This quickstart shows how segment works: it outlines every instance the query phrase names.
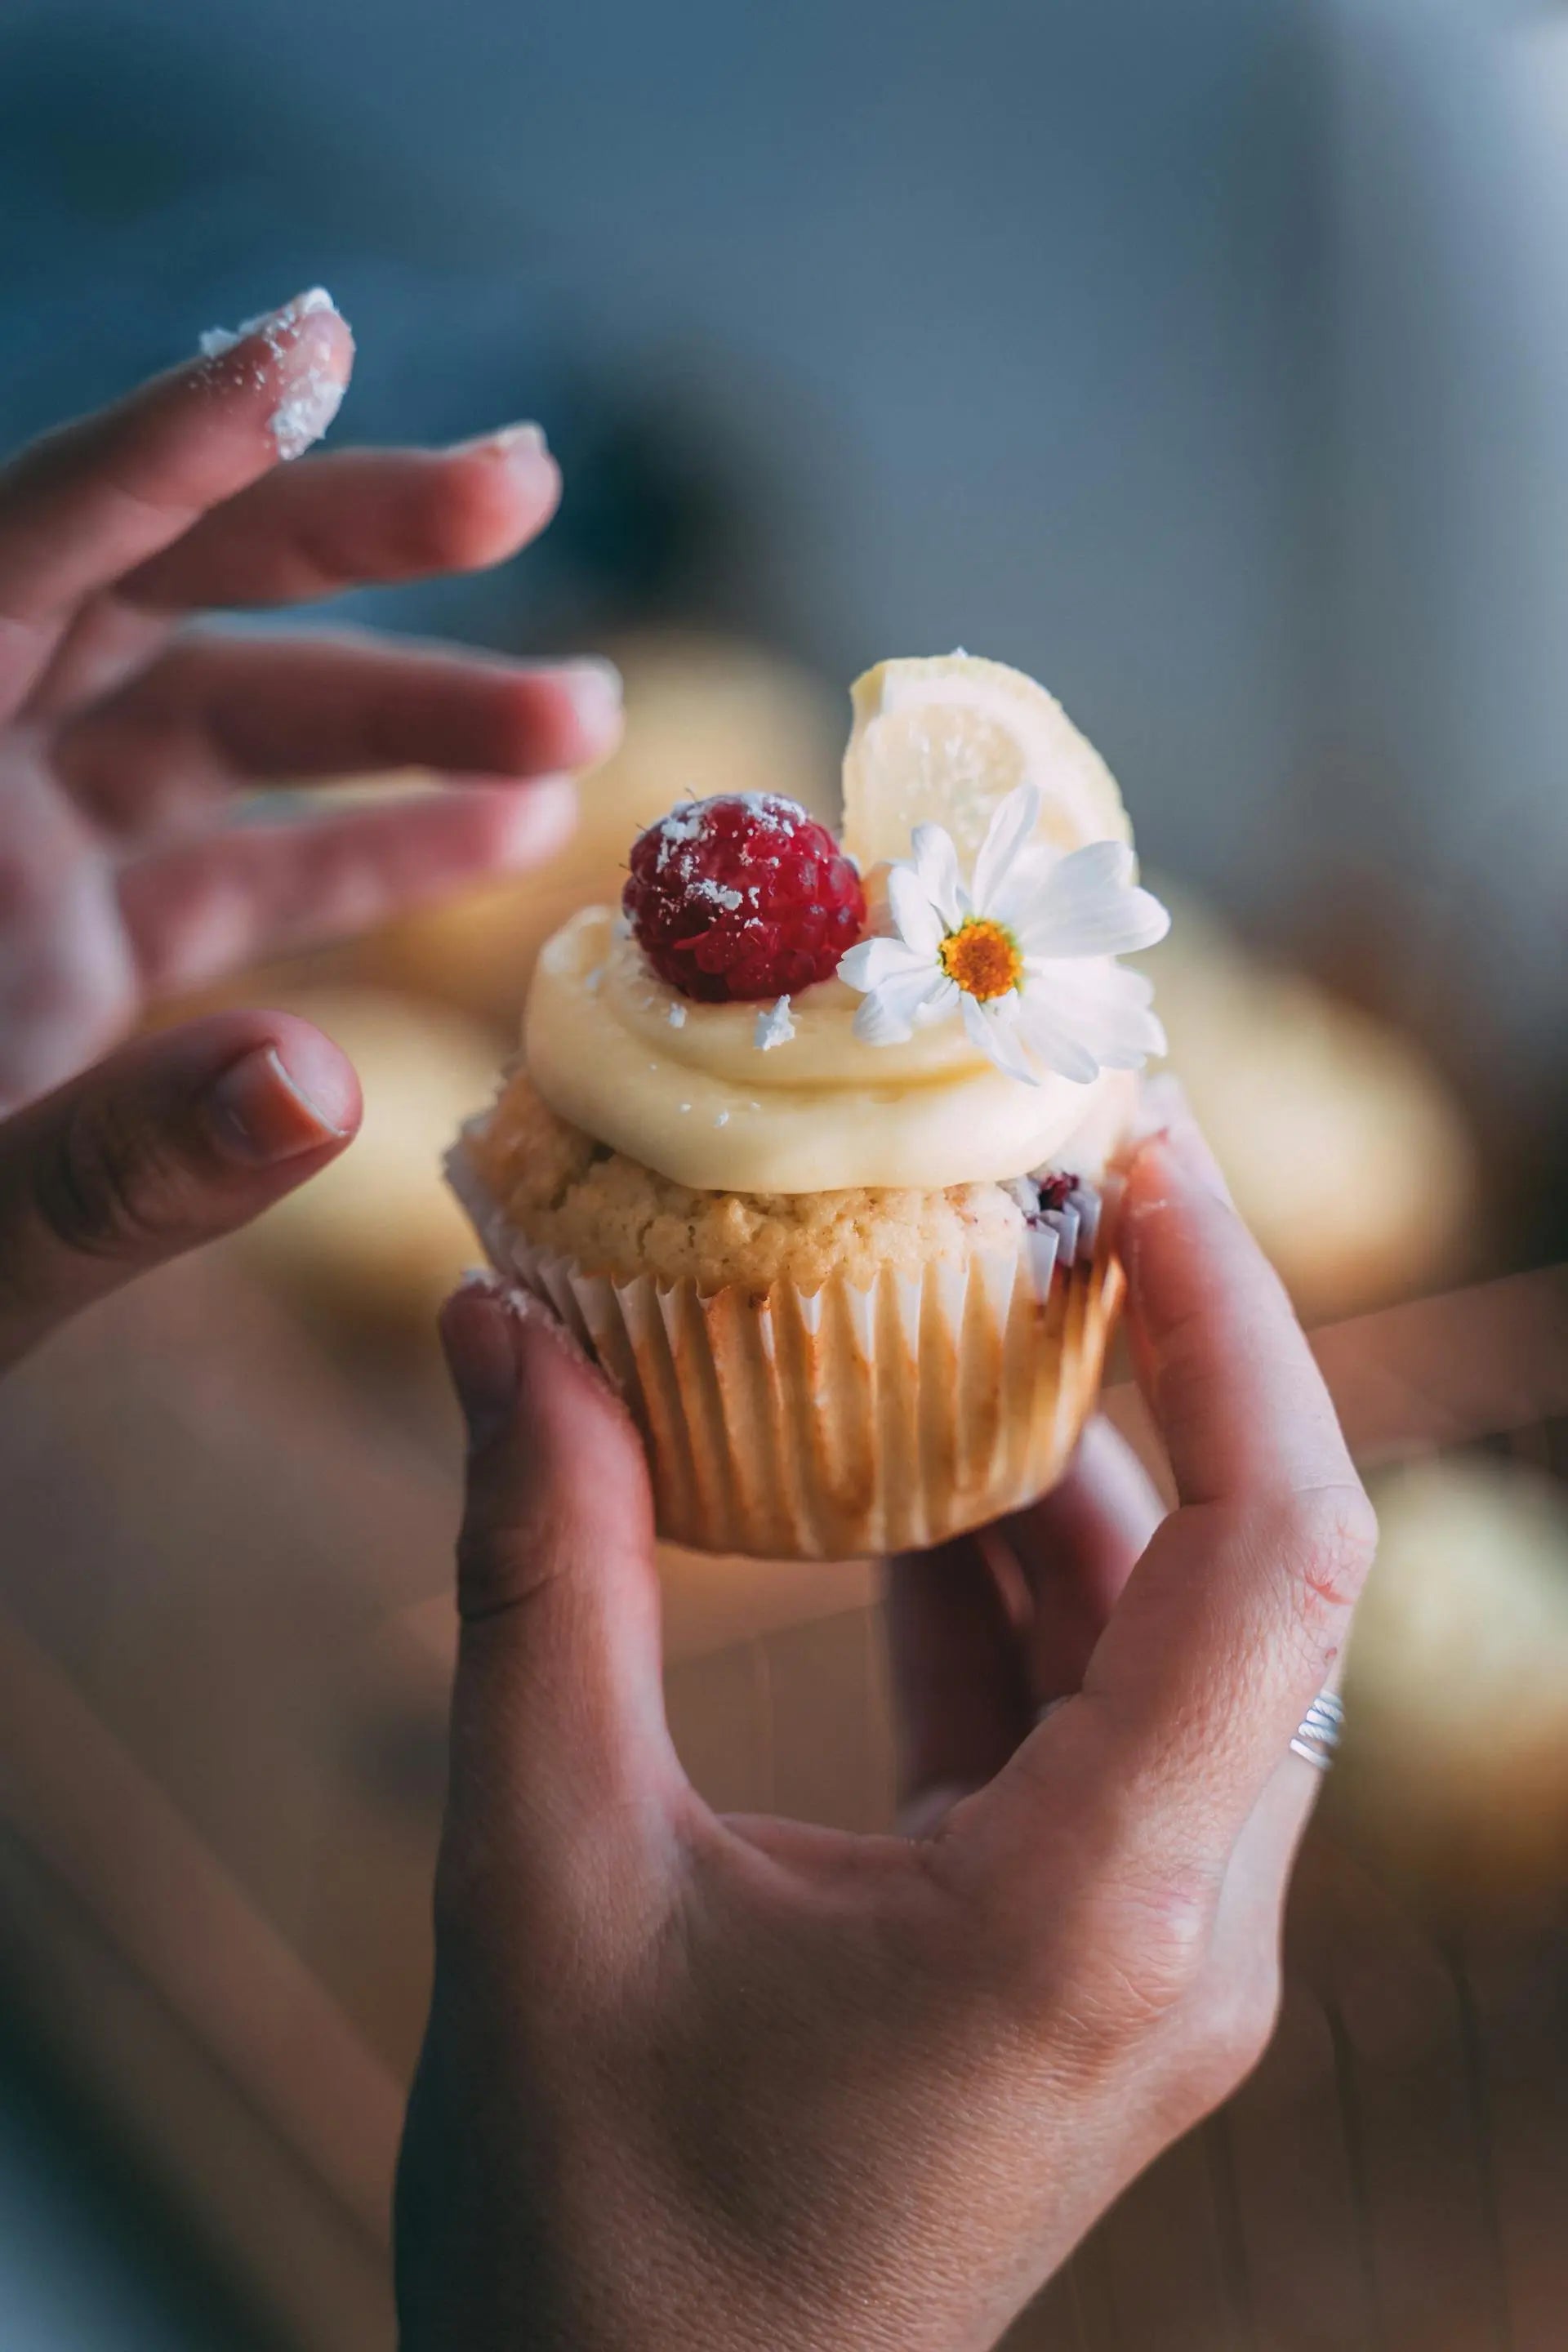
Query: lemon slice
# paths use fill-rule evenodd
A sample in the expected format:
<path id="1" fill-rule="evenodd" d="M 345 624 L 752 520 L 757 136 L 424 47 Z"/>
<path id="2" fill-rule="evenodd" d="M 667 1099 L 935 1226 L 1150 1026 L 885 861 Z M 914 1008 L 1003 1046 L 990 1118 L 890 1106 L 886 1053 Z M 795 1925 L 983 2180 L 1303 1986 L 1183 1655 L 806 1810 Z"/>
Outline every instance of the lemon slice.
<path id="1" fill-rule="evenodd" d="M 947 656 L 888 660 L 864 674 L 852 688 L 853 727 L 844 762 L 844 845 L 865 872 L 881 861 L 908 858 L 913 827 L 933 820 L 948 829 L 965 869 L 973 864 L 997 803 L 1020 783 L 1035 782 L 1042 797 L 1037 839 L 1062 852 L 1110 837 L 1131 842 L 1131 829 L 1116 782 L 1100 757 L 1044 687 L 1008 666 L 956 652 Z"/>

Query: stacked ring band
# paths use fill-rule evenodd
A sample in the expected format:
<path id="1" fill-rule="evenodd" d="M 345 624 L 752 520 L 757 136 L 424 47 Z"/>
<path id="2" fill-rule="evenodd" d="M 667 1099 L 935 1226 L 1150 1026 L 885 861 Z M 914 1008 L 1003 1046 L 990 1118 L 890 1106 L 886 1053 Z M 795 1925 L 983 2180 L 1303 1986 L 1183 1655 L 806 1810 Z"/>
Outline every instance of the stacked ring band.
<path id="1" fill-rule="evenodd" d="M 1341 1738 L 1343 1722 L 1343 1706 L 1337 1695 L 1326 1690 L 1315 1698 L 1289 1744 L 1290 1751 L 1322 1772 L 1329 1769 Z"/>

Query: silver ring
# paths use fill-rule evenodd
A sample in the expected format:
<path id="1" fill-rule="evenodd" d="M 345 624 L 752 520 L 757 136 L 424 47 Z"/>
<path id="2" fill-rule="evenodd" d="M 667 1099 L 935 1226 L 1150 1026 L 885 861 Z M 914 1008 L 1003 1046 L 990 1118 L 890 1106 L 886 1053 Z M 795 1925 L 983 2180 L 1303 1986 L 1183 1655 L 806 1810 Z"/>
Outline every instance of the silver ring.
<path id="1" fill-rule="evenodd" d="M 1324 1773 L 1330 1769 L 1342 1732 L 1344 1715 L 1342 1703 L 1334 1692 L 1324 1690 L 1315 1698 L 1289 1744 L 1289 1751 Z"/>

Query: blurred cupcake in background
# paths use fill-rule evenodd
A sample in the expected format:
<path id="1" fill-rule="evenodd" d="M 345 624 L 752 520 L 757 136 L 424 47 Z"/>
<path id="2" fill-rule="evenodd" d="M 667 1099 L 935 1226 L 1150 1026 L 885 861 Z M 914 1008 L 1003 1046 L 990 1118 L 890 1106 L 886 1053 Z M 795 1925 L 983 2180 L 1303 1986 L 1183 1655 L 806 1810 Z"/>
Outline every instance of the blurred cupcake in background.
<path id="1" fill-rule="evenodd" d="M 1480 1454 L 1436 1460 L 1389 1472 L 1371 1485 L 1382 1528 L 1378 1556 L 1352 1631 L 1345 1685 L 1346 1730 L 1341 1762 L 1331 1783 L 1333 1815 L 1384 1864 L 1440 1901 L 1484 1910 L 1499 1900 L 1559 1896 L 1568 1856 L 1568 1494 L 1559 1483 L 1518 1463 Z"/>
<path id="2" fill-rule="evenodd" d="M 1334 1319 L 1465 1276 L 1476 1192 L 1478 1155 L 1462 1112 L 1452 1092 L 1417 1044 L 1300 973 L 1271 966 L 1250 953 L 1214 919 L 1162 879 L 1158 887 L 1176 914 L 1173 938 L 1158 963 L 1161 1012 L 1175 1067 L 1247 1219 L 1309 1321 Z"/>

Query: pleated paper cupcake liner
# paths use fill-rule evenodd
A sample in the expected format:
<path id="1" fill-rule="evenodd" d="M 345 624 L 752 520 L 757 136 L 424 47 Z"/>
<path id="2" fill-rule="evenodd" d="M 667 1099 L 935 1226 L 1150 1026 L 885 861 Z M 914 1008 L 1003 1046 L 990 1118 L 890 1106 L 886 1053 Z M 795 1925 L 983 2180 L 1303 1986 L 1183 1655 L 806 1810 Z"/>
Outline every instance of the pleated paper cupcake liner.
<path id="1" fill-rule="evenodd" d="M 660 1535 L 686 1547 L 772 1558 L 833 1559 L 929 1547 L 1031 1501 L 1058 1478 L 1094 1402 L 1124 1283 L 1112 1246 L 1118 1182 L 1079 1188 L 1032 1223 L 1020 1250 L 932 1263 L 917 1275 L 887 1268 L 865 1289 L 836 1277 L 811 1293 L 786 1283 L 701 1293 L 694 1281 L 615 1280 L 531 1244 L 508 1223 L 459 1143 L 447 1160 L 448 1177 L 494 1266 L 546 1299 L 626 1397 L 647 1444 Z"/>

